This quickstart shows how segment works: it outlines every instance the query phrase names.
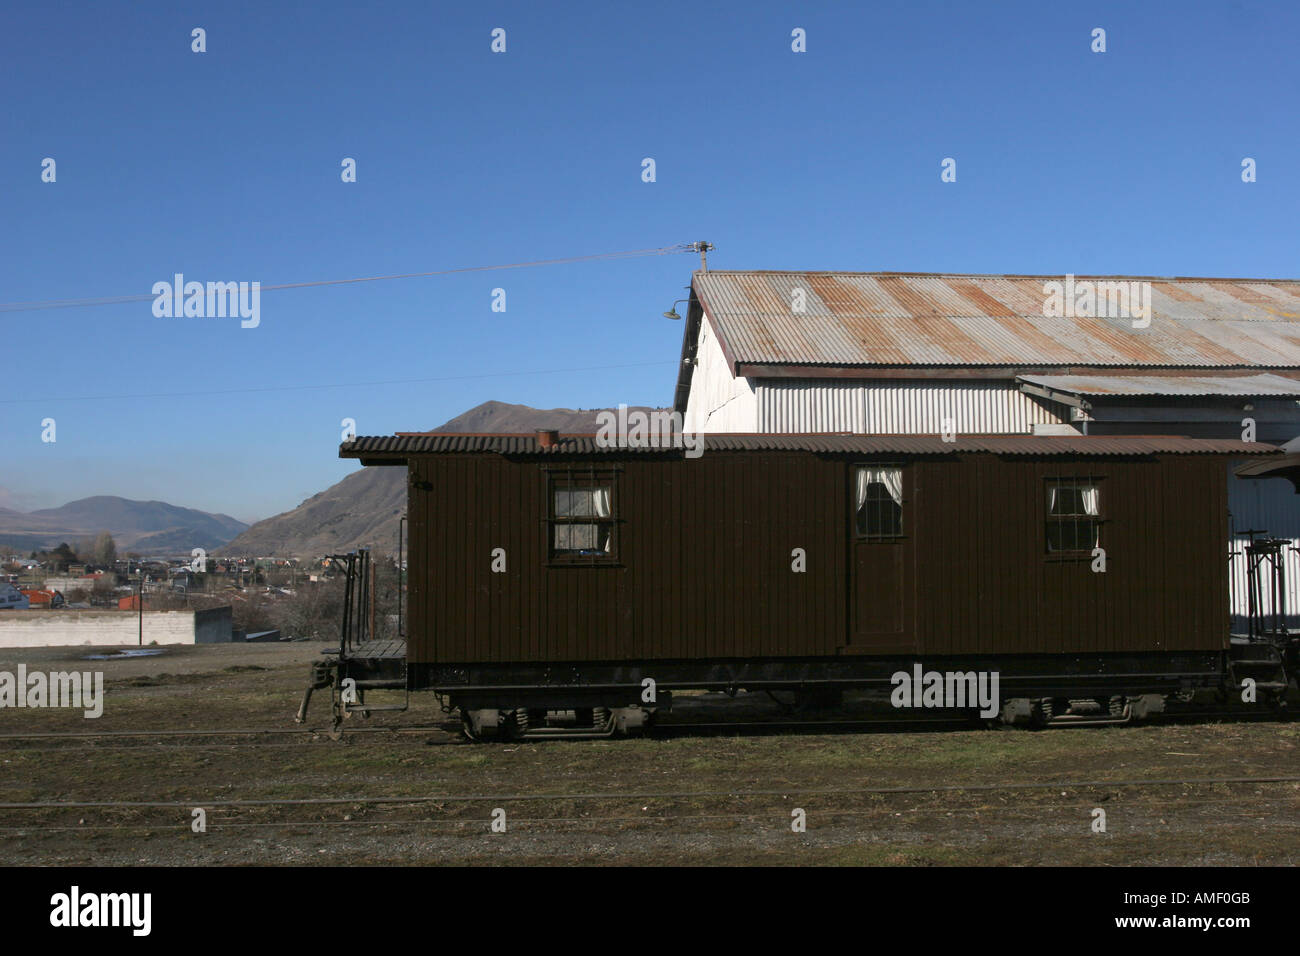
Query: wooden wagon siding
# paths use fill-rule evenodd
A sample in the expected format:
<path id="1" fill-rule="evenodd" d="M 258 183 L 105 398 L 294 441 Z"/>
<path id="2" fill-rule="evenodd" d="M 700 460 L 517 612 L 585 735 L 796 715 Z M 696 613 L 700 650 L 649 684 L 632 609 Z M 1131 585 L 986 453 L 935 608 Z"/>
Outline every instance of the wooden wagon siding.
<path id="1" fill-rule="evenodd" d="M 854 643 L 855 602 L 895 599 L 854 580 L 851 468 L 867 457 L 794 451 L 711 451 L 696 460 L 660 455 L 603 453 L 592 457 L 512 456 L 491 452 L 409 455 L 409 660 L 417 664 L 835 657 L 862 654 L 973 655 L 1220 650 L 1228 645 L 1226 474 L 1221 454 L 1165 454 L 1119 457 L 963 453 L 931 456 L 874 456 L 904 466 L 903 630 L 897 646 Z M 547 559 L 547 470 L 572 468 L 616 473 L 618 560 L 614 566 L 556 566 Z M 1052 557 L 1045 552 L 1046 481 L 1058 477 L 1093 477 L 1102 487 L 1106 573 L 1094 573 L 1089 559 Z M 795 547 L 807 553 L 806 573 L 790 570 Z M 507 572 L 491 571 L 495 548 L 506 550 Z"/>

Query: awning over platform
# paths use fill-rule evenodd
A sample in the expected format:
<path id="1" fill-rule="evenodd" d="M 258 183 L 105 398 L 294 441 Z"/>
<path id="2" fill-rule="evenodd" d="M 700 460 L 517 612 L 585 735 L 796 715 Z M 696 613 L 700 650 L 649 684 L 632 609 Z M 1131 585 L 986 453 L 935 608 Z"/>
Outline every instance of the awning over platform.
<path id="1" fill-rule="evenodd" d="M 1237 477 L 1246 479 L 1285 478 L 1291 481 L 1296 489 L 1296 493 L 1300 495 L 1300 437 L 1281 446 L 1284 455 L 1261 460 L 1248 462 L 1237 467 L 1233 472 Z"/>
<path id="2" fill-rule="evenodd" d="M 1078 406 L 1091 399 L 1157 396 L 1183 398 L 1193 397 L 1286 398 L 1300 399 L 1300 381 L 1275 374 L 1262 374 L 1241 376 L 1081 375 L 1049 375 L 1027 374 L 1016 377 L 1023 391 L 1068 404 Z"/>

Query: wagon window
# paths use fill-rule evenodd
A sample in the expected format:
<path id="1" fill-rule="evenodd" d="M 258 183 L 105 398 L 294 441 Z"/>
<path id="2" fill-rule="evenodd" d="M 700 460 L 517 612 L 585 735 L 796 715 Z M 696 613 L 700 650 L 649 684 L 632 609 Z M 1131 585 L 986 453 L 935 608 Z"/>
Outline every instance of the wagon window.
<path id="1" fill-rule="evenodd" d="M 856 500 L 855 521 L 857 534 L 861 537 L 876 539 L 899 537 L 903 534 L 902 513 L 902 468 L 894 465 L 867 465 L 857 467 L 855 471 L 855 492 Z"/>
<path id="2" fill-rule="evenodd" d="M 549 554 L 552 560 L 568 563 L 593 564 L 614 562 L 617 554 L 617 532 L 615 484 L 613 475 L 587 472 L 553 472 L 550 476 L 548 529 Z"/>
<path id="3" fill-rule="evenodd" d="M 1100 487 L 1093 478 L 1070 478 L 1066 479 L 1049 479 L 1047 483 L 1046 540 L 1048 553 L 1091 553 L 1099 544 L 1102 517 Z"/>

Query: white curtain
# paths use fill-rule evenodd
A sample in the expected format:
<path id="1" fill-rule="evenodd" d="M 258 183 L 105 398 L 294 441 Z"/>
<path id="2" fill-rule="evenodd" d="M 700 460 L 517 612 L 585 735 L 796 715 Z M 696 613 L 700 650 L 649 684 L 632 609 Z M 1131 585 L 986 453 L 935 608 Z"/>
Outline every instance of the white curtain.
<path id="1" fill-rule="evenodd" d="M 592 488 L 555 489 L 555 517 L 581 518 L 586 517 L 607 518 L 611 516 L 611 488 L 606 485 Z M 593 523 L 566 523 L 555 527 L 555 548 L 569 550 L 599 550 L 612 553 L 612 526 Z"/>
<path id="2" fill-rule="evenodd" d="M 609 487 L 598 487 L 594 488 L 566 489 L 556 489 L 555 511 L 556 517 L 584 517 L 588 516 L 609 517 L 611 513 L 610 506 L 611 500 Z"/>
<path id="3" fill-rule="evenodd" d="M 1093 484 L 1064 484 L 1059 486 L 1053 485 L 1048 487 L 1048 514 L 1069 516 L 1077 514 L 1095 516 L 1099 515 L 1099 487 Z"/>
<path id="4" fill-rule="evenodd" d="M 611 512 L 610 488 L 606 487 L 598 487 L 592 491 L 592 499 L 595 515 L 604 518 L 610 517 Z M 600 544 L 598 549 L 609 554 L 612 550 L 612 526 L 601 526 L 597 525 L 592 528 L 599 536 Z"/>
<path id="5" fill-rule="evenodd" d="M 860 510 L 865 503 L 868 486 L 873 483 L 878 483 L 884 486 L 895 503 L 901 506 L 902 496 L 902 485 L 901 468 L 895 467 L 876 467 L 867 466 L 859 468 L 857 482 L 857 505 Z"/>

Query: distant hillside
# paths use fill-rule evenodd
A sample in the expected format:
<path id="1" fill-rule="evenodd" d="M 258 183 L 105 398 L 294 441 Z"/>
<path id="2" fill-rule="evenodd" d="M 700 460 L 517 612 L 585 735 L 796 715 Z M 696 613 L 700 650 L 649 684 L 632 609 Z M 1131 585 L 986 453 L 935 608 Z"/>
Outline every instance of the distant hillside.
<path id="1" fill-rule="evenodd" d="M 308 499 L 292 510 L 257 523 L 219 550 L 223 554 L 263 556 L 314 557 L 330 553 L 342 553 L 360 546 L 371 545 L 379 551 L 396 552 L 398 537 L 398 521 L 406 506 L 406 469 L 399 467 L 374 467 L 355 472 L 329 488 Z"/>
<path id="2" fill-rule="evenodd" d="M 43 535 L 35 534 L 19 534 L 7 532 L 0 532 L 0 552 L 6 555 L 11 554 L 25 555 L 52 547 L 57 547 L 58 541 L 53 545 L 49 544 L 50 539 Z"/>
<path id="3" fill-rule="evenodd" d="M 210 552 L 214 552 L 224 547 L 230 539 L 228 534 L 216 535 L 207 530 L 191 527 L 170 529 L 146 535 L 134 541 L 130 547 L 143 555 L 169 555 L 181 553 L 187 554 L 194 548 L 202 548 Z"/>
<path id="4" fill-rule="evenodd" d="M 529 406 L 490 401 L 473 408 L 433 430 L 440 432 L 530 434 L 538 429 L 547 428 L 570 434 L 594 434 L 598 428 L 596 418 L 603 409 L 575 410 L 566 408 L 536 409 Z"/>
<path id="5" fill-rule="evenodd" d="M 120 551 L 129 550 L 187 551 L 194 547 L 216 548 L 224 544 L 248 528 L 246 524 L 224 514 L 214 514 L 157 501 L 136 501 L 115 496 L 96 496 L 71 502 L 60 507 L 24 513 L 0 508 L 0 541 L 30 551 L 93 536 L 104 530 L 111 533 Z"/>
<path id="6" fill-rule="evenodd" d="M 398 522 L 406 507 L 406 470 L 400 467 L 382 466 L 359 470 L 289 511 L 257 523 L 220 550 L 224 554 L 312 557 L 370 546 L 378 552 L 396 553 L 398 541 Z M 594 434 L 597 430 L 596 417 L 602 409 L 578 410 L 564 408 L 543 410 L 489 400 L 432 430 L 440 432 L 475 433 L 487 432 L 530 433 L 539 428 L 553 428 L 569 434 Z"/>

